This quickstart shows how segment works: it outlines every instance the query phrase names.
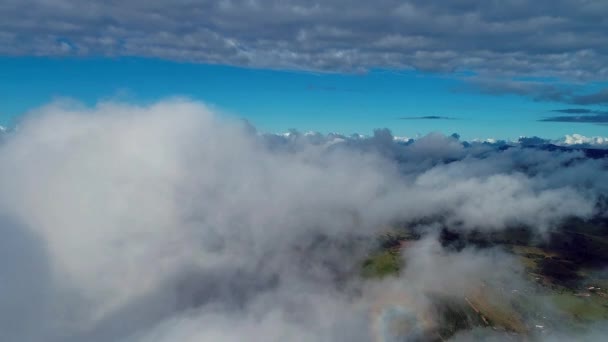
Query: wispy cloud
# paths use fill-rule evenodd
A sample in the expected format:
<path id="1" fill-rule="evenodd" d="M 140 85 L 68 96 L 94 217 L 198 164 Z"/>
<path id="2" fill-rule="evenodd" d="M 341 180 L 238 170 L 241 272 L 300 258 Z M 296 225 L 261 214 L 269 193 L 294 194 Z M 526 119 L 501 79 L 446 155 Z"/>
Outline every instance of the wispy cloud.
<path id="1" fill-rule="evenodd" d="M 431 116 L 421 116 L 403 117 L 398 118 L 401 120 L 455 120 L 457 119 L 453 117 L 441 116 L 429 115 Z"/>
<path id="2" fill-rule="evenodd" d="M 471 77 L 466 80 L 465 85 L 457 90 L 466 91 L 476 91 L 487 94 L 494 95 L 517 95 L 530 98 L 535 101 L 551 102 L 555 102 L 576 105 L 603 105 L 608 104 L 608 88 L 595 91 L 588 91 L 584 85 L 574 85 L 566 83 L 531 81 L 477 77 Z M 565 109 L 573 113 L 582 109 L 573 108 L 575 109 Z"/>
<path id="3" fill-rule="evenodd" d="M 547 122 L 557 122 L 580 123 L 608 123 L 608 114 L 604 114 L 600 115 L 582 115 L 560 116 L 554 116 L 541 119 L 538 121 Z"/>
<path id="4" fill-rule="evenodd" d="M 608 123 L 608 111 L 582 108 L 568 108 L 564 109 L 558 109 L 550 111 L 555 113 L 570 114 L 568 115 L 564 115 L 552 116 L 540 119 L 539 121 L 548 122 L 558 122 L 581 123 L 592 123 L 603 124 Z"/>
<path id="5" fill-rule="evenodd" d="M 608 114 L 608 111 L 595 110 L 583 108 L 568 108 L 564 109 L 560 109 L 552 110 L 551 112 L 563 113 L 564 114 Z"/>

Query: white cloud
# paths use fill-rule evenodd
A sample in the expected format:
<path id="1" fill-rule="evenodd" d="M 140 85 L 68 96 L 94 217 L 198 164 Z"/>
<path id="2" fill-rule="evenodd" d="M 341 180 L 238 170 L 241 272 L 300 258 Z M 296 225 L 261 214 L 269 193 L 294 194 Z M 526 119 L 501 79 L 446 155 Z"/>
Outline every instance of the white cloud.
<path id="1" fill-rule="evenodd" d="M 360 282 L 351 280 L 339 286 L 336 279 L 355 272 L 370 240 L 382 225 L 430 218 L 455 229 L 502 229 L 516 223 L 550 230 L 561 218 L 593 216 L 595 202 L 606 186 L 605 162 L 582 159 L 580 154 L 519 149 L 498 151 L 487 145 L 466 148 L 454 138 L 432 134 L 407 145 L 396 143 L 389 130 L 377 130 L 371 138 L 330 137 L 331 145 L 317 134 L 257 135 L 249 126 L 217 117 L 205 105 L 180 98 L 144 106 L 107 102 L 90 109 L 70 102 L 51 104 L 30 113 L 0 145 L 0 225 L 2 236 L 0 266 L 0 338 L 7 341 L 124 341 L 277 340 L 369 340 L 370 329 L 366 316 L 375 291 L 356 296 Z M 586 177 L 572 177 L 571 169 Z"/>
<path id="2" fill-rule="evenodd" d="M 602 137 L 598 136 L 594 137 L 588 137 L 578 134 L 574 134 L 570 135 L 566 135 L 563 139 L 558 141 L 560 143 L 566 145 L 577 145 L 608 146 L 608 137 Z"/>

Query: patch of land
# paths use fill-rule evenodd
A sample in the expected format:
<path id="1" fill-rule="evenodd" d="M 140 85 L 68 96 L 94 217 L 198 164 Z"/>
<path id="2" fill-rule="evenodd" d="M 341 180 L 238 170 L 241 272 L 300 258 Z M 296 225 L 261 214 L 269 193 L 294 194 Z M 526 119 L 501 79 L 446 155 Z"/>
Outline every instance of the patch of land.
<path id="1" fill-rule="evenodd" d="M 440 236 L 442 245 L 447 249 L 459 250 L 471 246 L 481 249 L 493 247 L 501 248 L 517 257 L 521 263 L 532 286 L 524 291 L 503 289 L 500 284 L 481 284 L 477 289 L 460 300 L 449 299 L 438 296 L 434 299 L 439 315 L 437 332 L 438 340 L 444 340 L 460 331 L 483 327 L 508 332 L 516 336 L 535 336 L 547 331 L 566 328 L 583 329 L 585 324 L 608 320 L 608 222 L 604 220 L 582 221 L 573 220 L 539 238 L 525 228 L 515 228 L 504 231 L 484 234 L 474 231 L 463 234 L 444 228 Z M 404 229 L 395 229 L 379 236 L 377 246 L 362 263 L 362 275 L 368 279 L 397 276 L 407 262 L 401 255 L 403 250 L 420 238 L 415 232 Z"/>

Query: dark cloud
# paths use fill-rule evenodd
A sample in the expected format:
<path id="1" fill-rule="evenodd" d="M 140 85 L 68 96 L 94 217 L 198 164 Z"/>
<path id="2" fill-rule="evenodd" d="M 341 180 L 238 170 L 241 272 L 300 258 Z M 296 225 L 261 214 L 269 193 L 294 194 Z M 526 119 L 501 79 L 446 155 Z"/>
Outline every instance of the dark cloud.
<path id="1" fill-rule="evenodd" d="M 568 102 L 567 97 L 571 95 L 573 91 L 571 87 L 546 82 L 530 81 L 522 81 L 475 77 L 467 79 L 464 87 L 457 89 L 459 90 L 479 92 L 492 95 L 517 95 L 531 98 L 536 101 Z"/>
<path id="2" fill-rule="evenodd" d="M 552 110 L 552 112 L 566 114 L 572 114 L 567 116 L 553 116 L 544 118 L 538 121 L 549 122 L 559 122 L 582 123 L 592 123 L 603 124 L 608 123 L 608 111 L 600 110 L 596 110 L 581 108 L 569 108 L 565 109 Z"/>
<path id="3" fill-rule="evenodd" d="M 456 118 L 444 116 L 438 116 L 432 115 L 430 116 L 420 116 L 408 117 L 404 117 L 398 118 L 401 120 L 453 120 Z"/>
<path id="4" fill-rule="evenodd" d="M 604 14 L 608 12 L 608 2 L 601 0 L 475 1 L 471 0 L 449 1 L 396 0 L 362 1 L 263 0 L 255 1 L 244 0 L 198 1 L 186 0 L 126 1 L 32 0 L 4 0 L 0 5 L 0 53 L 7 55 L 90 55 L 155 57 L 173 60 L 218 63 L 246 66 L 331 71 L 360 71 L 372 68 L 413 68 L 435 72 L 470 71 L 488 75 L 552 76 L 567 79 L 608 80 L 608 38 Z M 597 98 L 580 98 L 581 102 L 597 102 Z"/>
<path id="5" fill-rule="evenodd" d="M 554 116 L 541 119 L 538 121 L 549 122 L 558 122 L 581 123 L 608 123 L 608 114 L 599 114 L 597 115 L 583 115 L 561 116 Z"/>
<path id="6" fill-rule="evenodd" d="M 539 121 L 552 122 L 571 122 L 590 123 L 603 124 L 608 123 L 608 111 L 584 108 L 568 108 L 564 109 L 555 109 L 550 112 L 565 114 L 570 114 L 568 115 L 560 115 L 547 117 L 539 120 Z"/>
<path id="7" fill-rule="evenodd" d="M 590 109 L 580 108 L 568 108 L 566 109 L 562 109 L 552 110 L 552 112 L 562 113 L 567 114 L 592 114 L 597 112 L 595 111 Z"/>
<path id="8" fill-rule="evenodd" d="M 576 105 L 603 105 L 608 104 L 608 88 L 589 93 L 584 86 L 565 83 L 542 81 L 532 81 L 510 80 L 491 78 L 472 77 L 466 80 L 465 86 L 456 90 L 475 91 L 493 95 L 504 95 L 508 94 L 528 97 L 536 101 L 558 102 Z"/>
<path id="9" fill-rule="evenodd" d="M 569 102 L 573 104 L 584 105 L 604 104 L 602 105 L 608 104 L 608 88 L 606 88 L 594 93 L 581 95 L 575 95 L 570 98 Z"/>
<path id="10" fill-rule="evenodd" d="M 535 136 L 533 137 L 519 137 L 518 142 L 523 146 L 529 147 L 532 146 L 541 146 L 549 143 L 551 141 Z"/>

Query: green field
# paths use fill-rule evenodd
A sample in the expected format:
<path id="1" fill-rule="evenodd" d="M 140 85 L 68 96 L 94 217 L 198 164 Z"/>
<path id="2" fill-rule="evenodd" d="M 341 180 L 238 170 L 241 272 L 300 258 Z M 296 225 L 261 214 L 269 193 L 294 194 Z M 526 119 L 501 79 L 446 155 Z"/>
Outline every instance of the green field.
<path id="1" fill-rule="evenodd" d="M 401 257 L 399 251 L 389 250 L 384 251 L 380 251 L 368 257 L 363 263 L 362 270 L 362 274 L 364 278 L 381 278 L 387 276 L 398 274 L 402 266 Z"/>
<path id="2" fill-rule="evenodd" d="M 440 322 L 436 333 L 443 339 L 453 335 L 459 331 L 487 327 L 516 336 L 535 336 L 545 330 L 575 329 L 583 330 L 588 323 L 608 321 L 608 277 L 608 272 L 604 267 L 608 258 L 608 239 L 605 228 L 575 222 L 557 231 L 553 232 L 543 240 L 533 240 L 525 230 L 515 229 L 500 233 L 493 233 L 486 236 L 477 232 L 466 235 L 448 232 L 442 235 L 444 246 L 456 250 L 461 246 L 475 246 L 479 248 L 499 247 L 516 256 L 523 266 L 530 282 L 527 288 L 521 292 L 514 293 L 497 291 L 503 284 L 481 284 L 464 298 L 443 298 L 437 295 L 435 299 Z M 407 265 L 400 252 L 420 237 L 415 234 L 401 230 L 393 230 L 379 236 L 376 245 L 362 262 L 361 275 L 366 279 L 376 279 L 398 275 Z"/>

